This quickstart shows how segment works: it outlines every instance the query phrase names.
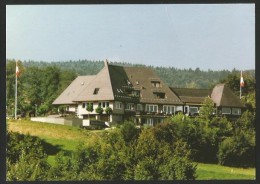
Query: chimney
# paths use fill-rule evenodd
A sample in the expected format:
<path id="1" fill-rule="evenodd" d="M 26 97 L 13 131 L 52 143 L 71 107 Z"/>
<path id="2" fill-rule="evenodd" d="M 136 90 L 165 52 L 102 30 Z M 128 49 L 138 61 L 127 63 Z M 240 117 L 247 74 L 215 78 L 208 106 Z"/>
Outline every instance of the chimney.
<path id="1" fill-rule="evenodd" d="M 104 66 L 107 67 L 108 67 L 108 62 L 107 58 L 104 62 Z"/>

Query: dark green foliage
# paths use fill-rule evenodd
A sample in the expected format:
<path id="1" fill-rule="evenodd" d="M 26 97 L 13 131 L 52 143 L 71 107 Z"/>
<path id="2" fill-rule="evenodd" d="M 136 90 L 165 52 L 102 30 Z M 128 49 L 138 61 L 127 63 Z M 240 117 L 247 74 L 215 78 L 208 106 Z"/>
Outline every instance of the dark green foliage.
<path id="1" fill-rule="evenodd" d="M 38 108 L 37 110 L 39 115 L 43 115 L 47 113 L 51 113 L 55 108 L 52 104 L 54 100 L 71 82 L 76 76 L 76 74 L 70 71 L 62 71 L 56 65 L 41 68 L 36 65 L 29 67 L 24 67 L 25 62 L 18 62 L 19 68 L 21 72 L 20 76 L 18 78 L 18 109 L 19 113 L 23 112 L 26 114 L 33 111 L 36 112 L 36 105 Z M 14 103 L 15 75 L 15 61 L 7 61 L 7 82 L 6 86 L 7 94 L 7 109 L 9 114 L 13 114 Z"/>
<path id="2" fill-rule="evenodd" d="M 17 133 L 12 132 L 8 132 L 7 135 L 7 181 L 38 181 L 47 180 L 48 171 L 50 166 L 47 162 L 47 156 L 43 149 L 42 142 L 39 138 L 28 135 L 24 135 Z"/>
<path id="3" fill-rule="evenodd" d="M 112 111 L 111 107 L 106 107 L 105 110 L 106 114 L 111 114 L 112 112 Z"/>
<path id="4" fill-rule="evenodd" d="M 135 124 L 132 122 L 124 122 L 120 127 L 120 131 L 122 135 L 125 142 L 128 143 L 129 143 L 136 140 L 138 137 L 140 130 L 136 128 Z"/>
<path id="5" fill-rule="evenodd" d="M 93 104 L 92 103 L 88 103 L 86 107 L 86 109 L 88 112 L 92 112 L 94 109 L 93 108 Z"/>
<path id="6" fill-rule="evenodd" d="M 193 164 L 191 158 L 191 152 L 186 143 L 180 140 L 167 143 L 167 136 L 166 138 L 166 142 L 163 138 L 159 140 L 157 139 L 155 134 L 159 132 L 153 129 L 161 129 L 161 127 L 154 127 L 152 128 L 144 129 L 139 136 L 136 148 L 135 156 L 137 160 L 137 164 L 134 172 L 135 176 L 134 178 L 138 180 L 146 180 L 150 179 L 155 180 L 174 180 L 178 179 L 187 180 L 191 180 L 195 179 L 196 165 Z M 166 130 L 167 125 L 162 128 Z"/>
<path id="7" fill-rule="evenodd" d="M 214 114 L 216 110 L 215 105 L 214 107 L 214 102 L 212 101 L 210 97 L 206 97 L 200 108 L 199 113 L 200 117 L 206 121 L 209 121 L 212 117 Z"/>
<path id="8" fill-rule="evenodd" d="M 95 109 L 96 113 L 101 114 L 102 114 L 104 110 L 103 109 L 103 108 L 99 106 Z"/>
<path id="9" fill-rule="evenodd" d="M 239 132 L 239 133 L 225 139 L 220 145 L 218 154 L 219 164 L 228 166 L 241 167 L 254 167 L 255 165 L 255 147 L 254 138 L 252 141 L 252 136 L 249 134 L 243 132 Z"/>

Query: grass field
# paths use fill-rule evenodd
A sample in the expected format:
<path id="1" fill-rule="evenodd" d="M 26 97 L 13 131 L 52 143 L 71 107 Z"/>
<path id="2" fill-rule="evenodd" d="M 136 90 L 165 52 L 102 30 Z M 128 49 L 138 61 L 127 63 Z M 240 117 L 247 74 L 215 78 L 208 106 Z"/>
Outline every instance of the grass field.
<path id="1" fill-rule="evenodd" d="M 45 123 L 34 122 L 26 120 L 8 120 L 7 125 L 9 130 L 20 133 L 25 134 L 29 133 L 30 135 L 37 136 L 44 140 L 47 146 L 48 162 L 53 165 L 55 156 L 59 151 L 72 151 L 82 142 L 88 141 L 88 136 L 91 134 L 95 134 L 96 136 L 103 131 L 101 130 L 94 131 L 92 130 L 85 130 L 80 128 L 68 126 L 61 125 L 57 125 Z M 197 180 L 239 180 L 243 179 L 250 180 L 255 180 L 255 168 L 249 168 L 247 169 L 230 167 L 226 167 L 214 164 L 210 164 L 198 163 L 197 168 Z"/>

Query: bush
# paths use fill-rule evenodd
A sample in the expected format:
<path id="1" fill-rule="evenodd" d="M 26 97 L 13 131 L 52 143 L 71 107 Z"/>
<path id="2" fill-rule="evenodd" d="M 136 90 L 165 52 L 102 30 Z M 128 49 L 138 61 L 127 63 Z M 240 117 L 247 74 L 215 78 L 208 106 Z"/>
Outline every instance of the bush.
<path id="1" fill-rule="evenodd" d="M 255 146 L 254 139 L 249 134 L 242 132 L 239 133 L 234 135 L 234 136 L 226 138 L 220 145 L 217 157 L 218 155 L 219 164 L 227 166 L 240 167 L 254 167 L 255 165 Z"/>
<path id="2" fill-rule="evenodd" d="M 120 131 L 122 135 L 125 142 L 128 143 L 137 139 L 139 134 L 139 128 L 138 130 L 133 122 L 124 122 L 120 127 Z"/>
<path id="3" fill-rule="evenodd" d="M 7 181 L 38 181 L 47 180 L 48 171 L 50 166 L 47 162 L 47 156 L 43 149 L 42 142 L 39 138 L 28 135 L 21 134 L 12 132 L 8 132 L 7 135 Z"/>

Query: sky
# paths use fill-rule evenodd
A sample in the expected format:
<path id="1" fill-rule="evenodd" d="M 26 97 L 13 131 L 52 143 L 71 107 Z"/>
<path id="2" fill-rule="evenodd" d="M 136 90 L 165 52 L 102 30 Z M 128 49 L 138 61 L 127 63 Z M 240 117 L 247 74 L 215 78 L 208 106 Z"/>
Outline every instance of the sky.
<path id="1" fill-rule="evenodd" d="M 88 60 L 105 60 L 157 66 L 172 67 L 182 69 L 187 68 L 206 70 L 231 70 L 235 68 L 239 70 L 255 69 L 255 4 L 165 4 L 149 5 L 145 5 L 7 5 L 6 10 L 6 55 L 7 59 L 15 59 L 25 61 L 31 60 L 53 62 L 51 61 Z"/>

